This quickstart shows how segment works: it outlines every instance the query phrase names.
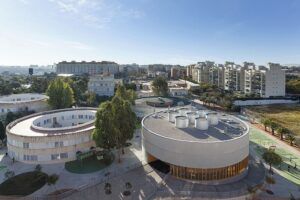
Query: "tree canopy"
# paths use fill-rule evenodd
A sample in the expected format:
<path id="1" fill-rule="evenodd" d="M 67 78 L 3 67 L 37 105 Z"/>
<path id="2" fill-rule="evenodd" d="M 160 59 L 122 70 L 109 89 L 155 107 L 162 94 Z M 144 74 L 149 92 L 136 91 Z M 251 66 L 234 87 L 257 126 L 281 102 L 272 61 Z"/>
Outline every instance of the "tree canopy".
<path id="1" fill-rule="evenodd" d="M 6 133 L 5 128 L 2 121 L 0 121 L 0 139 L 1 141 L 6 138 Z"/>
<path id="2" fill-rule="evenodd" d="M 272 165 L 278 165 L 282 162 L 282 158 L 278 154 L 271 150 L 267 150 L 262 156 L 264 160 L 268 165 L 269 163 L 270 168 L 269 169 L 270 173 L 272 170 Z"/>
<path id="3" fill-rule="evenodd" d="M 292 94 L 300 94 L 300 78 L 295 79 L 289 80 L 288 80 L 286 84 L 286 89 L 287 93 Z"/>
<path id="4" fill-rule="evenodd" d="M 92 136 L 94 141 L 95 141 L 96 145 L 107 150 L 110 150 L 114 148 L 118 149 L 118 152 L 125 147 L 127 141 L 132 139 L 134 133 L 136 122 L 136 117 L 134 113 L 131 108 L 131 103 L 127 100 L 125 100 L 116 94 L 111 101 L 107 101 L 101 104 L 96 114 L 95 128 Z M 120 159 L 120 152 L 119 154 L 119 161 Z"/>
<path id="5" fill-rule="evenodd" d="M 167 80 L 163 77 L 158 76 L 158 77 L 155 78 L 152 83 L 152 89 L 155 95 L 160 96 L 167 96 L 168 94 L 168 84 Z"/>
<path id="6" fill-rule="evenodd" d="M 135 104 L 135 100 L 137 97 L 136 92 L 134 90 L 130 89 L 126 89 L 126 87 L 122 85 L 118 85 L 115 95 L 116 96 L 123 99 L 123 100 L 127 100 L 128 101 L 133 105 Z"/>
<path id="7" fill-rule="evenodd" d="M 64 82 L 61 78 L 57 78 L 51 82 L 47 89 L 46 93 L 49 97 L 48 104 L 54 109 L 58 109 L 71 107 L 71 106 L 73 103 L 74 102 L 73 91 L 68 82 Z"/>

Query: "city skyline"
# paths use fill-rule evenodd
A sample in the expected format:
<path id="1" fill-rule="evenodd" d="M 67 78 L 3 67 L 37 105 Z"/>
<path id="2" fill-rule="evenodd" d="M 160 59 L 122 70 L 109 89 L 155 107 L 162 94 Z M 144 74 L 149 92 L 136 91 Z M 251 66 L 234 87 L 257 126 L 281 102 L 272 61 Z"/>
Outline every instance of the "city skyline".
<path id="1" fill-rule="evenodd" d="M 108 60 L 123 64 L 127 63 L 150 64 L 154 63 L 187 65 L 203 60 L 212 60 L 218 63 L 223 63 L 227 60 L 239 63 L 246 61 L 253 62 L 259 65 L 269 62 L 278 62 L 284 64 L 295 64 L 300 63 L 300 50 L 296 48 L 300 43 L 299 33 L 300 29 L 299 15 L 300 2 L 293 0 L 284 1 L 278 0 L 274 1 L 268 0 L 263 2 L 234 0 L 226 1 L 180 1 L 137 0 L 133 1 L 105 0 L 50 0 L 41 2 L 36 0 L 15 0 L 0 2 L 0 24 L 2 28 L 0 32 L 0 65 L 28 65 L 33 64 L 46 65 L 55 63 L 65 60 L 89 61 L 94 60 Z"/>

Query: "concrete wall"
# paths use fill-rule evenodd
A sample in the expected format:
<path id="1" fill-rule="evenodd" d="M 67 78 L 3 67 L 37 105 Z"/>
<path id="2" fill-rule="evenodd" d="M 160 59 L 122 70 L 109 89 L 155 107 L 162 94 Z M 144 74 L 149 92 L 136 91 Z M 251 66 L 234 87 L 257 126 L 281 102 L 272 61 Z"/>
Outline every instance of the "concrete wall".
<path id="1" fill-rule="evenodd" d="M 0 115 L 5 115 L 9 112 L 14 112 L 27 111 L 32 111 L 39 112 L 44 111 L 49 109 L 47 102 L 48 97 L 44 95 L 40 94 L 34 94 L 29 93 L 25 94 L 17 94 L 5 96 L 0 97 Z"/>
<path id="2" fill-rule="evenodd" d="M 284 99 L 263 99 L 259 100 L 236 100 L 234 101 L 234 105 L 239 106 L 243 106 L 258 105 L 262 105 L 279 104 L 290 104 L 299 103 L 299 101 L 298 100 Z"/>
<path id="3" fill-rule="evenodd" d="M 147 161 L 147 152 L 157 158 L 163 161 L 174 165 L 192 168 L 214 168 L 225 167 L 237 163 L 245 158 L 249 155 L 249 127 L 245 124 L 247 128 L 247 132 L 241 136 L 230 140 L 222 141 L 208 142 L 210 141 L 194 141 L 178 140 L 171 138 L 164 137 L 158 134 L 146 129 L 143 123 L 142 136 L 142 149 Z"/>

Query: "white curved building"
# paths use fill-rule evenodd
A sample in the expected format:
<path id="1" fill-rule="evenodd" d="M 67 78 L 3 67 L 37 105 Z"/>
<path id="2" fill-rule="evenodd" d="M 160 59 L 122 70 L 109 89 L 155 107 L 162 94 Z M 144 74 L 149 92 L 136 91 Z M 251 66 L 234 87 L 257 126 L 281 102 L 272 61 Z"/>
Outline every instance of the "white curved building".
<path id="1" fill-rule="evenodd" d="M 47 110 L 48 108 L 47 102 L 48 96 L 42 94 L 32 93 L 26 93 L 22 94 L 15 94 L 4 96 L 0 96 L 0 115 L 4 115 L 8 113 L 9 112 L 32 111 L 38 112 Z"/>
<path id="2" fill-rule="evenodd" d="M 33 114 L 16 120 L 9 124 L 6 128 L 8 153 L 10 157 L 22 162 L 31 163 L 53 163 L 64 162 L 76 159 L 76 153 L 88 151 L 91 147 L 95 146 L 94 142 L 91 137 L 91 134 L 94 129 L 95 114 L 97 110 L 94 108 L 72 108 L 68 109 L 55 110 Z"/>
<path id="3" fill-rule="evenodd" d="M 160 160 L 170 165 L 170 173 L 174 176 L 179 178 L 195 180 L 210 184 L 217 184 L 235 181 L 243 177 L 247 174 L 248 167 L 249 145 L 249 129 L 248 125 L 237 118 L 233 116 L 216 113 L 213 114 L 213 124 L 205 123 L 200 120 L 208 120 L 203 116 L 196 118 L 194 123 L 190 123 L 184 116 L 180 117 L 177 116 L 176 119 L 181 119 L 179 127 L 177 122 L 173 123 L 168 120 L 168 112 L 162 111 L 144 117 L 142 124 L 143 128 L 142 133 L 142 147 L 146 162 L 151 162 L 156 160 Z M 188 127 L 184 124 L 189 122 Z M 187 109 L 179 109 L 182 111 Z M 206 115 L 210 115 L 208 111 Z"/>

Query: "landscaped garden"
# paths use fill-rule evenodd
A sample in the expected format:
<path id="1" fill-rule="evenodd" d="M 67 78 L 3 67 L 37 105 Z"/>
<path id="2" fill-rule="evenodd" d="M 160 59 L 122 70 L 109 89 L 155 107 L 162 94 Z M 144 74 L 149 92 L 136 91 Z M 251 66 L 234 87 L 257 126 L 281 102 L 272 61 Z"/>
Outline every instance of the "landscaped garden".
<path id="1" fill-rule="evenodd" d="M 113 162 L 114 158 L 113 154 L 109 153 L 110 154 L 105 154 L 98 156 L 95 154 L 91 154 L 86 157 L 82 158 L 79 158 L 76 160 L 68 162 L 65 163 L 65 166 L 66 170 L 73 173 L 82 174 L 95 172 L 103 169 L 110 165 Z"/>
<path id="2" fill-rule="evenodd" d="M 42 172 L 38 171 L 31 171 L 33 172 L 28 172 L 14 176 L 8 179 L 1 184 L 0 185 L 0 195 L 16 195 L 25 196 L 30 194 L 36 191 L 41 188 L 46 184 L 48 175 Z"/>
<path id="3" fill-rule="evenodd" d="M 263 154 L 266 150 L 270 149 L 274 149 L 274 150 L 277 154 L 281 156 L 283 162 L 279 165 L 274 167 L 279 170 L 280 174 L 284 177 L 293 182 L 297 184 L 300 184 L 300 158 L 284 149 L 280 147 L 279 146 L 276 141 L 271 139 L 268 137 L 261 131 L 257 129 L 251 128 L 250 133 L 250 144 L 261 159 Z"/>

